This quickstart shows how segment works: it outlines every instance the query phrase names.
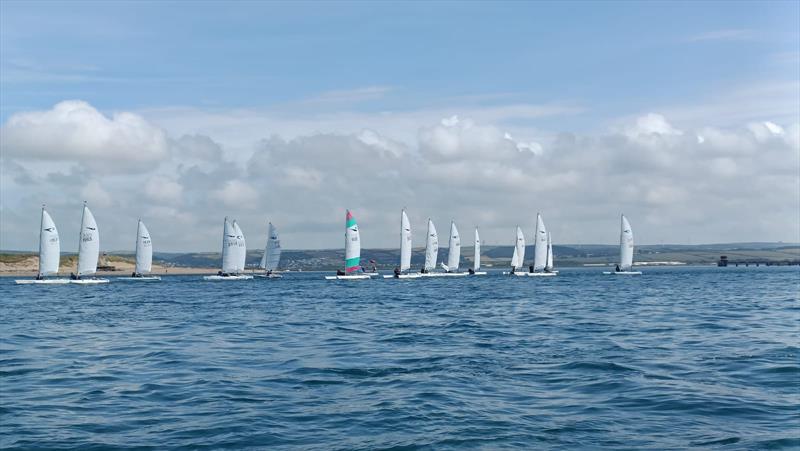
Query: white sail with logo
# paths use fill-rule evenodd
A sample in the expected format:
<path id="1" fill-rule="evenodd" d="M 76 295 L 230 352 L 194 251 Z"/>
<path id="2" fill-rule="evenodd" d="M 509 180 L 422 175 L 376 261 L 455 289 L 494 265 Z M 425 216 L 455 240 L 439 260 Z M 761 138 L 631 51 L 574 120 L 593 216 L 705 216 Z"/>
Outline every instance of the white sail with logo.
<path id="1" fill-rule="evenodd" d="M 225 217 L 223 231 L 222 256 L 222 272 L 226 274 L 236 273 L 239 271 L 238 266 L 238 242 L 234 227 L 227 217 Z"/>
<path id="2" fill-rule="evenodd" d="M 410 222 L 406 214 L 405 210 L 402 210 L 401 217 L 401 222 L 400 265 L 400 271 L 405 271 L 410 269 L 411 265 L 412 236 Z"/>
<path id="3" fill-rule="evenodd" d="M 264 254 L 260 263 L 259 267 L 268 271 L 273 271 L 277 269 L 279 264 L 281 253 L 281 246 L 277 228 L 270 222 L 268 225 L 268 236 Z"/>
<path id="4" fill-rule="evenodd" d="M 514 252 L 514 256 L 512 256 L 512 266 L 515 270 L 519 269 L 524 266 L 525 248 L 526 245 L 524 235 L 522 229 L 517 225 L 516 232 L 515 247 Z"/>
<path id="5" fill-rule="evenodd" d="M 426 241 L 426 251 L 424 267 L 425 271 L 430 271 L 436 267 L 438 255 L 438 235 L 434 225 L 430 218 L 428 221 L 428 227 Z"/>
<path id="6" fill-rule="evenodd" d="M 543 271 L 547 263 L 547 233 L 541 214 L 537 213 L 537 217 L 535 237 L 534 260 L 534 272 Z"/>
<path id="7" fill-rule="evenodd" d="M 77 276 L 96 274 L 100 248 L 99 233 L 95 218 L 84 202 L 81 224 L 80 238 L 78 254 L 78 263 Z"/>
<path id="8" fill-rule="evenodd" d="M 236 235 L 237 244 L 236 253 L 236 267 L 238 273 L 244 271 L 246 263 L 246 244 L 243 232 L 242 231 L 236 220 L 234 220 L 232 225 L 233 225 L 234 232 Z"/>
<path id="9" fill-rule="evenodd" d="M 620 248 L 620 271 L 630 271 L 633 263 L 634 239 L 631 227 L 626 217 L 622 214 L 621 219 Z"/>
<path id="10" fill-rule="evenodd" d="M 460 236 L 454 221 L 451 221 L 451 225 L 449 241 L 448 258 L 447 265 L 442 265 L 445 270 L 449 272 L 457 272 L 460 261 Z"/>
<path id="11" fill-rule="evenodd" d="M 152 244 L 149 232 L 144 223 L 139 218 L 137 229 L 136 255 L 135 268 L 135 274 L 145 274 L 150 272 L 152 268 L 152 254 L 153 256 Z"/>
<path id="12" fill-rule="evenodd" d="M 547 245 L 548 247 L 545 271 L 552 272 L 554 268 L 553 260 L 553 256 L 552 243 L 551 235 L 548 231 L 547 238 Z"/>
<path id="13" fill-rule="evenodd" d="M 59 268 L 60 254 L 60 243 L 57 229 L 52 219 L 43 205 L 40 228 L 39 259 L 39 277 L 58 273 Z"/>

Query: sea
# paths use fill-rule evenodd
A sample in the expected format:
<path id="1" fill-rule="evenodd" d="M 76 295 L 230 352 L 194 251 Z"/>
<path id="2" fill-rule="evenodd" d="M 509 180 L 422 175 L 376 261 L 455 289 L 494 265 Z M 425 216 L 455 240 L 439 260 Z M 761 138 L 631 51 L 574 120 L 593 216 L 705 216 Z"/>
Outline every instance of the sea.
<path id="1" fill-rule="evenodd" d="M 5 450 L 252 449 L 389 450 L 438 449 L 800 449 L 800 267 L 646 267 L 642 276 L 604 276 L 598 268 L 563 269 L 553 278 L 508 277 L 495 272 L 479 277 L 400 280 L 329 281 L 320 273 L 287 273 L 283 279 L 207 283 L 199 276 L 167 276 L 155 283 L 113 281 L 102 286 L 16 286 L 11 278 L 0 278 L 0 448 Z"/>

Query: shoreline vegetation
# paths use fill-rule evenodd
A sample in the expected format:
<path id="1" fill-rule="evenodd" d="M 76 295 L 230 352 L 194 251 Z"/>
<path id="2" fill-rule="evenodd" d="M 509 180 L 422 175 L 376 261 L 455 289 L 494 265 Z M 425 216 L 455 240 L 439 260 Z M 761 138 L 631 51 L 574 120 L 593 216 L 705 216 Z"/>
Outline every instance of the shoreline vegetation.
<path id="1" fill-rule="evenodd" d="M 731 265 L 739 263 L 774 265 L 800 264 L 800 243 L 735 243 L 707 245 L 638 245 L 635 257 L 638 266 L 716 265 L 722 255 L 726 255 Z M 200 275 L 215 274 L 219 269 L 222 256 L 217 252 L 191 253 L 154 253 L 152 275 Z M 613 266 L 619 257 L 617 245 L 554 245 L 554 252 L 557 267 L 600 267 Z M 341 267 L 342 249 L 322 250 L 283 250 L 280 270 L 297 271 L 331 271 Z M 38 256 L 36 252 L 14 251 L 0 251 L 0 276 L 35 276 L 38 268 Z M 118 276 L 129 275 L 134 269 L 134 256 L 132 252 L 107 252 L 100 257 L 98 276 Z M 362 265 L 371 266 L 373 260 L 379 270 L 391 271 L 399 259 L 399 249 L 363 249 L 362 254 Z M 508 267 L 513 250 L 512 246 L 494 246 L 484 245 L 481 259 L 482 267 L 504 269 Z M 68 253 L 61 256 L 59 275 L 67 276 L 76 266 L 76 255 Z M 247 272 L 256 267 L 264 251 L 260 249 L 254 249 L 247 252 Z M 424 248 L 414 248 L 412 255 L 412 267 L 420 267 L 424 259 Z M 472 249 L 465 247 L 462 254 L 462 265 L 472 265 Z M 447 247 L 440 250 L 440 256 L 446 255 Z"/>

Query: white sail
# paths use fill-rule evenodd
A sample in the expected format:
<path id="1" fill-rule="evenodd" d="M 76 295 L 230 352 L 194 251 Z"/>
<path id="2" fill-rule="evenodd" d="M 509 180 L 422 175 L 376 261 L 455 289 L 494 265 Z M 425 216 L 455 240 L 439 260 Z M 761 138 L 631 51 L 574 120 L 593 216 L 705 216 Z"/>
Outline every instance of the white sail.
<path id="1" fill-rule="evenodd" d="M 451 272 L 457 272 L 460 261 L 460 237 L 454 221 L 451 221 L 451 225 L 449 243 L 447 270 Z"/>
<path id="2" fill-rule="evenodd" d="M 234 228 L 230 221 L 225 216 L 223 231 L 222 254 L 222 272 L 228 274 L 238 272 L 238 242 Z"/>
<path id="3" fill-rule="evenodd" d="M 150 235 L 148 230 L 143 222 L 139 219 L 137 229 L 136 255 L 135 270 L 134 270 L 136 274 L 145 274 L 151 272 L 153 250 Z"/>
<path id="4" fill-rule="evenodd" d="M 480 268 L 480 251 L 481 249 L 479 233 L 476 227 L 474 237 L 474 254 L 473 271 L 477 272 Z"/>
<path id="5" fill-rule="evenodd" d="M 630 224 L 625 216 L 621 215 L 621 222 L 620 247 L 620 271 L 628 271 L 631 269 L 633 262 L 634 240 L 632 230 Z"/>
<path id="6" fill-rule="evenodd" d="M 236 253 L 236 269 L 238 273 L 244 271 L 246 263 L 246 244 L 243 232 L 242 231 L 236 220 L 234 220 L 232 224 L 234 231 L 236 235 L 237 244 Z"/>
<path id="7" fill-rule="evenodd" d="M 428 271 L 436 267 L 438 255 L 438 235 L 433 223 L 429 218 L 428 223 L 428 228 L 426 242 L 426 252 L 424 268 Z"/>
<path id="8" fill-rule="evenodd" d="M 43 206 L 42 209 L 39 250 L 39 275 L 43 276 L 57 273 L 59 268 L 60 252 L 60 243 L 57 229 L 52 219 Z"/>
<path id="9" fill-rule="evenodd" d="M 511 261 L 511 267 L 515 269 L 519 267 L 520 266 L 518 252 L 516 245 L 515 244 L 513 251 L 513 253 Z"/>
<path id="10" fill-rule="evenodd" d="M 349 210 L 347 210 L 346 215 L 345 251 L 345 272 L 349 274 L 357 271 L 361 269 L 360 264 L 360 252 L 361 248 L 360 243 L 360 234 L 356 220 Z"/>
<path id="11" fill-rule="evenodd" d="M 547 232 L 543 221 L 541 215 L 537 213 L 536 232 L 535 238 L 534 261 L 534 271 L 543 271 L 547 262 Z"/>
<path id="12" fill-rule="evenodd" d="M 99 240 L 99 234 L 96 222 L 92 213 L 84 203 L 81 225 L 78 260 L 77 276 L 88 275 L 96 273 L 100 247 Z"/>
<path id="13" fill-rule="evenodd" d="M 518 269 L 524 266 L 525 248 L 526 245 L 524 235 L 522 229 L 517 225 L 516 231 L 515 250 L 515 254 L 517 258 L 516 265 L 512 263 L 513 269 Z"/>
<path id="14" fill-rule="evenodd" d="M 548 271 L 552 271 L 554 268 L 553 259 L 552 242 L 551 235 L 548 231 L 547 238 L 547 245 L 548 247 L 547 252 L 547 256 L 545 270 Z"/>
<path id="15" fill-rule="evenodd" d="M 264 254 L 260 264 L 260 268 L 270 271 L 276 270 L 279 264 L 281 252 L 281 246 L 277 228 L 270 222 L 268 225 L 268 235 Z"/>
<path id="16" fill-rule="evenodd" d="M 410 223 L 405 211 L 406 210 L 402 210 L 401 217 L 401 232 L 400 255 L 400 270 L 403 271 L 410 269 L 411 265 L 411 260 L 412 238 Z"/>

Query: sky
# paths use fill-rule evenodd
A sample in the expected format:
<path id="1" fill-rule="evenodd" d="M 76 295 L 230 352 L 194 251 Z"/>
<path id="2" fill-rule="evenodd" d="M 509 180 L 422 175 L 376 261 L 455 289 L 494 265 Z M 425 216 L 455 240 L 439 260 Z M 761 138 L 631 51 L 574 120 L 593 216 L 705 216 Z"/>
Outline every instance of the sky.
<path id="1" fill-rule="evenodd" d="M 87 201 L 99 224 L 102 250 L 133 250 L 137 217 L 147 223 L 156 251 L 214 251 L 220 247 L 223 217 L 237 218 L 252 248 L 264 246 L 268 220 L 278 226 L 284 248 L 341 248 L 346 208 L 358 217 L 364 247 L 398 247 L 400 210 L 406 208 L 420 247 L 429 216 L 443 232 L 454 219 L 464 235 L 477 226 L 485 244 L 513 244 L 517 224 L 530 236 L 540 211 L 556 244 L 617 243 L 620 212 L 630 218 L 638 244 L 760 241 L 800 242 L 800 2 L 290 2 L 55 2 L 3 0 L 0 9 L 0 250 L 36 250 L 41 206 L 45 202 L 58 227 L 64 251 L 76 250 L 82 201 Z"/>

